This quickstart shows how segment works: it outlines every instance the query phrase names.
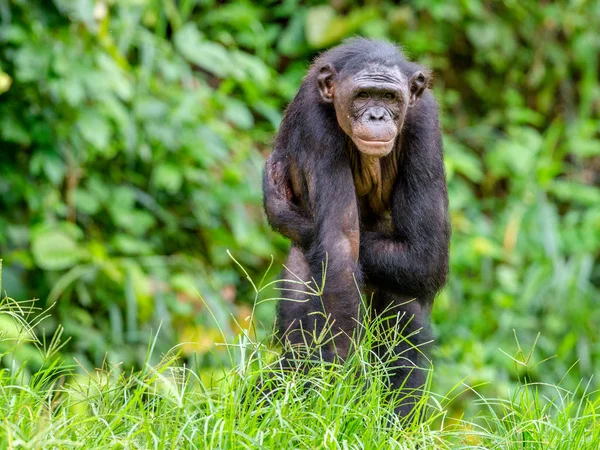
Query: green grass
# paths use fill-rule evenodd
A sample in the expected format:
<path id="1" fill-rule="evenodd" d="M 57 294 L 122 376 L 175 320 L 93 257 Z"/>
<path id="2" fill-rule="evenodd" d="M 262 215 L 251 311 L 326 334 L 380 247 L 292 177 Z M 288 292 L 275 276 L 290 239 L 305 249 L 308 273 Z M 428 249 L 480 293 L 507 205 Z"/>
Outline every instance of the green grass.
<path id="1" fill-rule="evenodd" d="M 418 406 L 425 416 L 424 422 L 403 422 L 391 412 L 396 399 L 386 395 L 386 367 L 370 355 L 369 348 L 377 342 L 371 326 L 365 329 L 362 344 L 344 364 L 318 364 L 306 373 L 282 373 L 276 370 L 278 353 L 265 342 L 256 342 L 244 333 L 225 347 L 227 363 L 209 373 L 205 367 L 184 367 L 178 358 L 176 348 L 156 365 L 147 363 L 138 371 L 124 373 L 118 365 L 87 372 L 75 362 L 64 361 L 60 354 L 60 330 L 51 342 L 36 339 L 34 328 L 45 315 L 37 314 L 34 321 L 32 303 L 17 303 L 7 298 L 0 303 L 0 318 L 13 324 L 12 331 L 3 330 L 0 335 L 2 363 L 0 371 L 0 448 L 168 449 L 193 448 L 203 449 L 290 448 L 312 449 L 467 448 L 527 449 L 600 449 L 600 401 L 594 392 L 576 396 L 557 387 L 539 384 L 520 384 L 502 400 L 477 397 L 478 413 L 473 417 L 450 417 L 447 407 L 467 390 L 472 396 L 476 389 L 460 384 L 445 395 L 428 391 Z M 36 349 L 42 369 L 30 372 L 27 364 L 16 362 L 15 353 L 25 345 Z M 154 341 L 148 347 L 148 362 L 153 352 Z"/>

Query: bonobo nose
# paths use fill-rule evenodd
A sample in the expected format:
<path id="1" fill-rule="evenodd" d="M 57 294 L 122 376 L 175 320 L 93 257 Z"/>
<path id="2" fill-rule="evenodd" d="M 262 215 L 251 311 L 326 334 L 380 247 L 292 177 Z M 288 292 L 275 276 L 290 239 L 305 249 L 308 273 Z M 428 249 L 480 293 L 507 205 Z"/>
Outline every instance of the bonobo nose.
<path id="1" fill-rule="evenodd" d="M 385 117 L 385 109 L 381 107 L 373 107 L 375 108 L 370 108 L 369 113 L 369 120 L 374 121 L 380 121 L 384 119 Z"/>

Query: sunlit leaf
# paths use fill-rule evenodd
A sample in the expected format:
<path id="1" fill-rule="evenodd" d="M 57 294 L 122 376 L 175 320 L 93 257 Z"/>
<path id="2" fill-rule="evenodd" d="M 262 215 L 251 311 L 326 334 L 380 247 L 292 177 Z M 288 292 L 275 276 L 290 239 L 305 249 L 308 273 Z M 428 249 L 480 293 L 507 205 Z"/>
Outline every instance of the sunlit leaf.
<path id="1" fill-rule="evenodd" d="M 33 240 L 31 248 L 36 264 L 43 269 L 48 270 L 58 270 L 70 268 L 76 264 L 79 260 L 79 253 L 77 243 L 68 235 L 61 231 L 53 230 L 49 230 L 44 233 L 39 235 Z"/>
<path id="2" fill-rule="evenodd" d="M 218 76 L 224 77 L 228 74 L 232 63 L 229 55 L 223 46 L 217 43 L 203 40 L 202 36 L 196 27 L 191 23 L 183 26 L 177 33 L 174 38 L 175 45 L 180 53 L 189 61 Z"/>
<path id="3" fill-rule="evenodd" d="M 77 123 L 79 129 L 85 140 L 98 149 L 104 149 L 108 144 L 111 132 L 110 126 L 104 117 L 95 110 L 88 109 L 83 111 Z"/>

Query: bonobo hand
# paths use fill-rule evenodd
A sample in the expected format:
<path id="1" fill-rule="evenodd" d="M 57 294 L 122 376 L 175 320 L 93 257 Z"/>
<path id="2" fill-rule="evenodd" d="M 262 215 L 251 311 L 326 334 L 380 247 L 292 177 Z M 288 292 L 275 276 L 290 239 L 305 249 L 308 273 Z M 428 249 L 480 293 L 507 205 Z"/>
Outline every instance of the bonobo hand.
<path id="1" fill-rule="evenodd" d="M 309 212 L 304 210 L 293 202 L 293 194 L 291 188 L 291 184 L 283 163 L 279 161 L 273 161 L 272 158 L 267 158 L 264 179 L 264 186 L 265 206 L 269 220 L 273 228 L 302 248 L 307 248 L 315 232 L 314 220 L 309 216 Z M 391 235 L 386 232 L 360 230 L 360 247 L 359 260 L 361 265 L 368 264 L 371 259 L 364 256 L 377 252 L 376 249 L 387 242 L 391 245 Z M 363 267 L 368 272 L 370 267 Z"/>

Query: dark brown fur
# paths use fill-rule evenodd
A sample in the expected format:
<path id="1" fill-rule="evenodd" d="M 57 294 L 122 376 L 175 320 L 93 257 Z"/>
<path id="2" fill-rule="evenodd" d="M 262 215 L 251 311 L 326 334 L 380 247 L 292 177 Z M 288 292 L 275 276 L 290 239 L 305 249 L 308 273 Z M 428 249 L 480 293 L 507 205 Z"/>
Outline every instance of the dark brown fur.
<path id="1" fill-rule="evenodd" d="M 272 227 L 293 241 L 282 279 L 322 282 L 322 265 L 327 256 L 328 264 L 323 296 L 311 295 L 298 291 L 307 289 L 290 281 L 283 281 L 283 297 L 298 301 L 280 301 L 278 313 L 279 334 L 287 347 L 313 346 L 312 332 L 320 333 L 326 325 L 327 316 L 335 339 L 321 349 L 321 357 L 331 360 L 348 356 L 359 316 L 359 288 L 373 296 L 372 309 L 376 313 L 390 307 L 395 315 L 386 322 L 387 326 L 402 329 L 406 335 L 428 326 L 430 306 L 447 279 L 450 230 L 447 210 L 448 204 L 437 104 L 428 88 L 429 76 L 426 69 L 406 59 L 398 48 L 390 43 L 356 38 L 325 53 L 314 62 L 294 99 L 287 108 L 273 151 L 267 162 L 263 181 L 265 210 Z M 352 136 L 343 131 L 339 116 L 351 118 L 344 108 L 323 96 L 323 66 L 334 75 L 325 87 L 333 92 L 351 88 L 349 79 L 368 65 L 381 67 L 382 72 L 399 70 L 410 85 L 401 88 L 410 93 L 410 106 L 400 119 L 393 110 L 389 117 L 402 122 L 390 154 L 381 157 L 369 156 L 356 146 Z M 395 348 L 396 356 L 401 353 L 410 363 L 396 361 L 392 384 L 394 388 L 418 389 L 423 383 L 423 371 L 414 368 L 419 364 L 419 352 L 406 343 Z M 414 347 L 424 343 L 424 332 L 411 338 Z M 400 414 L 408 414 L 412 408 L 408 400 L 399 409 Z M 419 85 L 413 85 L 418 74 Z"/>

